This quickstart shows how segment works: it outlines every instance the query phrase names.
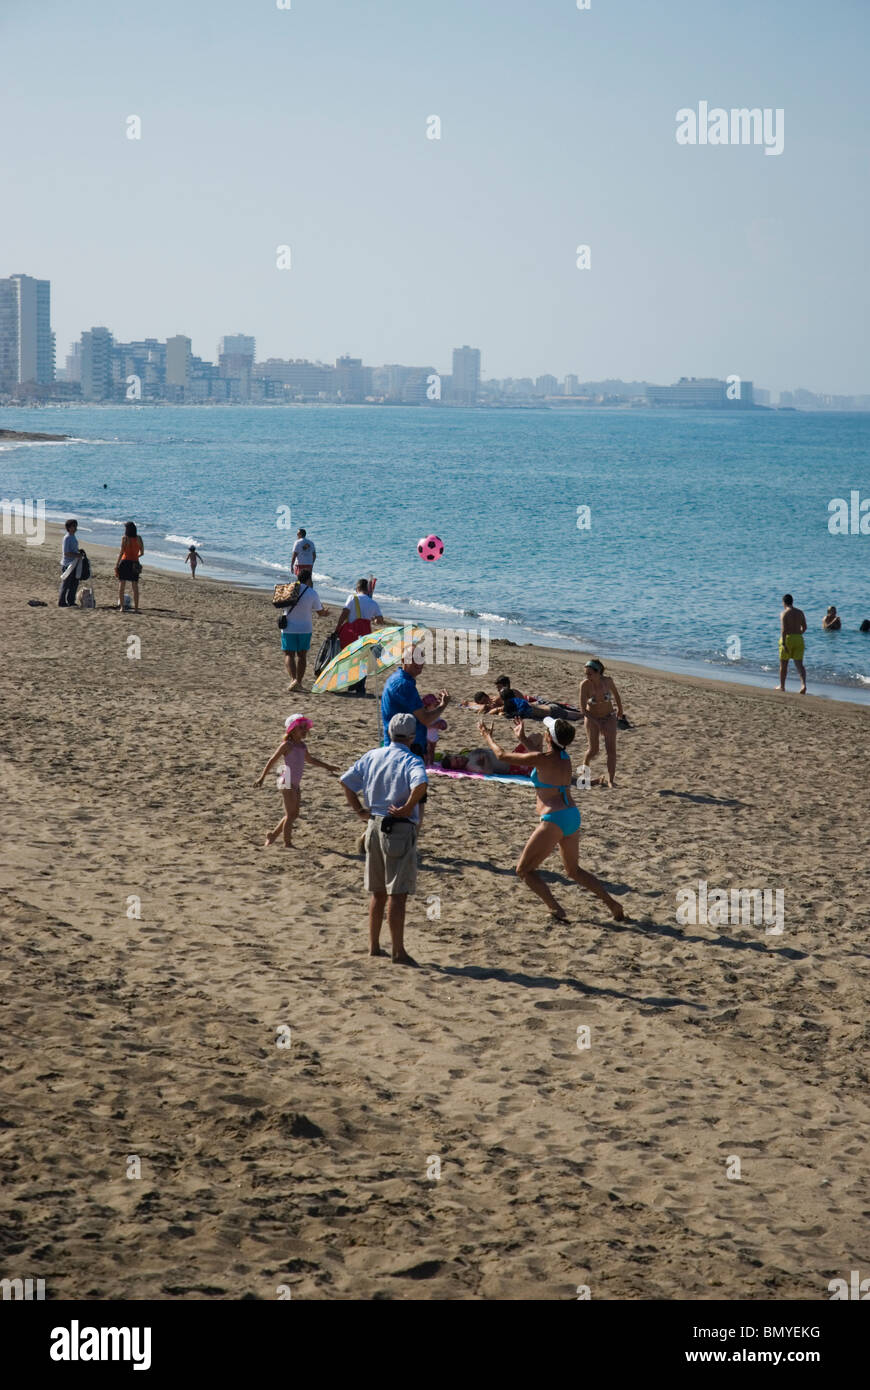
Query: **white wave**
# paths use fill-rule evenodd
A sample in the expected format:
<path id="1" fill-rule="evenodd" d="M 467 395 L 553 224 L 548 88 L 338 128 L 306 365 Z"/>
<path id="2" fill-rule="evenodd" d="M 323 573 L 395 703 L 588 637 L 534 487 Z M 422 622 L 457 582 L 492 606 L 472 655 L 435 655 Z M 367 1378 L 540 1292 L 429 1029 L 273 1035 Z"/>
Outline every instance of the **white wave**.
<path id="1" fill-rule="evenodd" d="M 482 612 L 476 616 L 482 621 L 505 623 L 509 623 L 511 620 L 500 615 Z"/>
<path id="2" fill-rule="evenodd" d="M 255 563 L 264 567 L 280 571 L 286 571 L 290 568 L 286 565 L 257 557 L 255 557 Z"/>
<path id="3" fill-rule="evenodd" d="M 67 440 L 5 440 L 0 443 L 0 451 L 8 451 L 15 448 L 38 447 L 44 447 L 51 445 L 71 443 L 81 441 Z"/>
<path id="4" fill-rule="evenodd" d="M 418 607 L 429 608 L 438 611 L 457 614 L 464 615 L 464 610 L 452 605 L 420 600 L 421 599 L 411 599 L 406 600 Z"/>
<path id="5" fill-rule="evenodd" d="M 172 534 L 166 534 L 164 537 L 165 540 L 179 544 L 199 546 L 201 543 L 191 536 L 180 536 Z"/>

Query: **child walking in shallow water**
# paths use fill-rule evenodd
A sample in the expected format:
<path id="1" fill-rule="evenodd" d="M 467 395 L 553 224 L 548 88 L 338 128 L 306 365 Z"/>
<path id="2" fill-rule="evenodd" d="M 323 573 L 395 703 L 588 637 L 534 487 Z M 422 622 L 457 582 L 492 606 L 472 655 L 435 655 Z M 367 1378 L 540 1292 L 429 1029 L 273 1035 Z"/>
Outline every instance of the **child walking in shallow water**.
<path id="1" fill-rule="evenodd" d="M 306 763 L 336 774 L 340 768 L 320 760 L 309 752 L 303 740 L 306 733 L 312 726 L 312 721 L 301 714 L 293 714 L 285 722 L 285 738 L 270 758 L 254 785 L 261 788 L 271 768 L 283 758 L 283 763 L 278 778 L 278 786 L 282 793 L 285 814 L 279 823 L 267 835 L 263 845 L 270 846 L 282 835 L 284 847 L 292 847 L 292 827 L 299 814 L 301 803 L 301 781 Z"/>

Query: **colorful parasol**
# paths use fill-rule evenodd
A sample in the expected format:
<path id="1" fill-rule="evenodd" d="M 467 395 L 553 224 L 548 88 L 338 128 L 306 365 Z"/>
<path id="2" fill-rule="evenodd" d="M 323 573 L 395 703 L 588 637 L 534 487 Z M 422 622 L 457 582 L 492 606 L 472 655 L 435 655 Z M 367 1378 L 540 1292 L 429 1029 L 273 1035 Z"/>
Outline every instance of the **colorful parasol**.
<path id="1" fill-rule="evenodd" d="M 341 692 L 366 677 L 394 666 L 400 662 L 402 651 L 406 645 L 416 645 L 423 642 L 428 634 L 427 628 L 407 624 L 385 626 L 357 639 L 341 651 L 321 672 L 312 685 L 312 693 Z"/>

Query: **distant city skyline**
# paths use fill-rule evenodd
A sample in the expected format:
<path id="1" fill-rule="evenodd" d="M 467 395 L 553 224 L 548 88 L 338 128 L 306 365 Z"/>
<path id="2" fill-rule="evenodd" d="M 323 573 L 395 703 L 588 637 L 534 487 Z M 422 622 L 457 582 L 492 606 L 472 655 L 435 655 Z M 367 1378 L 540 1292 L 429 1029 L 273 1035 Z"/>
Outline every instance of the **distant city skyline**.
<path id="1" fill-rule="evenodd" d="M 5 75 L 0 97 L 4 264 L 55 281 L 54 326 L 63 351 L 84 329 L 104 325 L 125 341 L 145 332 L 190 335 L 194 352 L 210 358 L 229 329 L 255 330 L 260 357 L 357 355 L 370 362 L 436 362 L 446 371 L 457 343 L 480 347 L 484 373 L 673 380 L 738 372 L 776 392 L 810 384 L 819 392 L 866 393 L 870 296 L 867 262 L 869 181 L 863 174 L 870 133 L 866 80 L 870 6 L 849 0 L 781 0 L 651 5 L 645 0 L 533 6 L 526 0 L 443 0 L 435 7 L 391 1 L 240 5 L 237 0 L 159 0 L 118 13 L 116 4 L 28 6 L 9 0 L 0 13 Z M 755 144 L 679 143 L 677 113 L 703 109 L 783 111 L 785 140 L 775 159 Z"/>
<path id="2" fill-rule="evenodd" d="M 123 341 L 106 326 L 92 326 L 73 343 L 62 367 L 55 367 L 55 335 L 51 327 L 51 282 L 20 273 L 0 280 L 0 401 L 23 392 L 27 399 L 55 398 L 97 401 L 164 400 L 186 403 L 271 401 L 278 399 L 334 399 L 351 403 L 374 401 L 472 406 L 510 399 L 639 404 L 716 408 L 772 406 L 772 392 L 733 372 L 725 378 L 685 376 L 670 384 L 613 379 L 581 381 L 577 373 L 544 373 L 534 377 L 486 377 L 481 371 L 481 349 L 465 344 L 452 350 L 452 372 L 433 366 L 398 364 L 365 365 L 363 359 L 346 354 L 329 363 L 303 358 L 269 358 L 257 361 L 257 336 L 239 332 L 222 335 L 217 345 L 217 362 L 194 355 L 191 337 L 181 334 Z M 870 394 L 822 394 L 801 388 L 779 392 L 779 408 L 870 411 Z"/>

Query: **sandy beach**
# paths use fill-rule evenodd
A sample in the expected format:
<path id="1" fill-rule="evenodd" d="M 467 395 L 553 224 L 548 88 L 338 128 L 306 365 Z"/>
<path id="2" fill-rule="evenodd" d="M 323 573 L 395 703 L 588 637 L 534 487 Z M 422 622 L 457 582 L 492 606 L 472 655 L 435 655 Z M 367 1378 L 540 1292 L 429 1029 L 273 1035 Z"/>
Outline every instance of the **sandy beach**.
<path id="1" fill-rule="evenodd" d="M 409 904 L 407 945 L 422 965 L 416 972 L 368 956 L 359 831 L 334 777 L 308 769 L 295 850 L 261 848 L 281 804 L 271 776 L 261 792 L 252 785 L 294 708 L 313 717 L 312 752 L 345 768 L 378 738 L 375 702 L 289 695 L 269 595 L 144 569 L 139 617 L 112 612 L 114 552 L 90 545 L 98 610 L 57 609 L 60 541 L 54 529 L 42 547 L 0 536 L 2 796 L 3 1272 L 45 1278 L 47 1298 L 227 1298 L 405 1299 L 575 1299 L 584 1287 L 594 1299 L 828 1299 L 828 1281 L 870 1269 L 868 1154 L 868 710 L 864 707 L 613 666 L 633 729 L 620 734 L 617 787 L 576 792 L 583 818 L 580 864 L 602 877 L 632 919 L 618 926 L 550 860 L 551 884 L 571 920 L 555 926 L 512 870 L 535 819 L 530 788 L 432 778 L 418 896 Z M 678 891 L 714 887 L 783 890 L 783 932 L 755 924 L 676 924 Z M 486 687 L 503 671 L 521 688 L 575 700 L 582 661 L 572 653 L 494 643 Z M 461 699 L 481 682 L 459 667 L 423 674 L 420 691 L 446 686 Z M 444 747 L 478 743 L 473 714 L 452 708 Z M 141 657 L 129 659 L 129 636 L 141 639 Z M 313 651 L 332 624 L 318 619 Z"/>

